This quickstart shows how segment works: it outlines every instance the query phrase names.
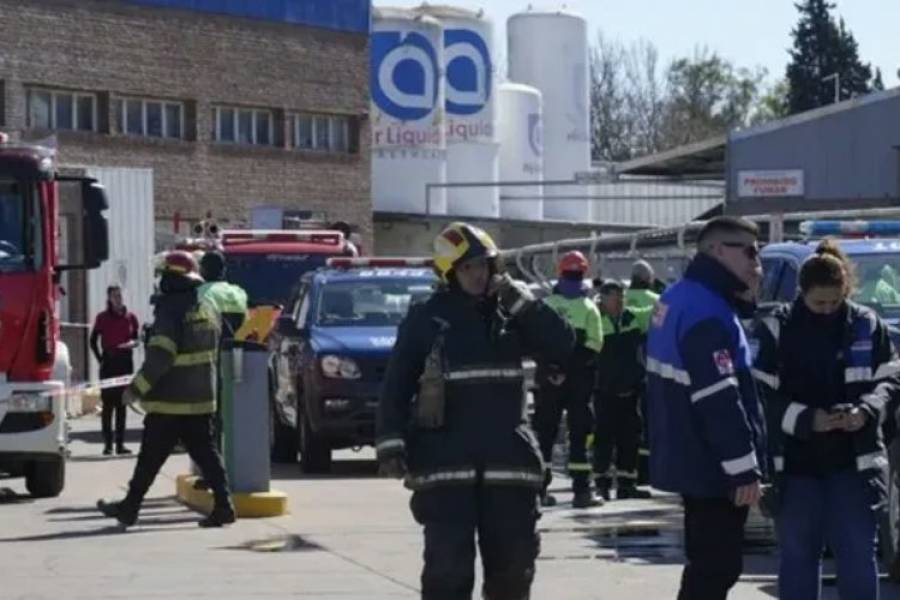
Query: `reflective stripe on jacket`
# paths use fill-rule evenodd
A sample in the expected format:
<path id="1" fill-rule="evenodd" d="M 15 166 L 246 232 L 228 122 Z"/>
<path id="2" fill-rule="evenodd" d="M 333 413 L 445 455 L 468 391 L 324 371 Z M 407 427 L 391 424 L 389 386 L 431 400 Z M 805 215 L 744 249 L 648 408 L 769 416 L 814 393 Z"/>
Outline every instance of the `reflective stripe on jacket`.
<path id="1" fill-rule="evenodd" d="M 146 348 L 146 360 L 132 382 L 131 389 L 148 413 L 184 415 L 212 414 L 215 410 L 216 384 L 216 359 L 220 329 L 218 319 L 207 306 L 198 302 L 194 291 L 172 294 L 163 294 L 156 305 L 156 316 Z"/>

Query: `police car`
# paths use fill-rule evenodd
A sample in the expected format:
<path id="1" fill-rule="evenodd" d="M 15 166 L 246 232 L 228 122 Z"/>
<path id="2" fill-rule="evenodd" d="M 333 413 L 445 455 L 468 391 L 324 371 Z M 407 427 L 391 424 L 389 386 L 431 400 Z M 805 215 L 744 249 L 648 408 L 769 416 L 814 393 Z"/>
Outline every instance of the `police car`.
<path id="1" fill-rule="evenodd" d="M 428 300 L 437 281 L 427 259 L 356 258 L 330 258 L 325 267 L 302 276 L 288 311 L 279 321 L 279 332 L 270 366 L 270 393 L 273 410 L 273 460 L 295 462 L 299 450 L 302 471 L 308 473 L 330 472 L 332 450 L 373 444 L 375 414 L 381 385 L 399 325 L 411 305 Z"/>
<path id="2" fill-rule="evenodd" d="M 801 224 L 801 232 L 810 238 L 801 242 L 769 244 L 762 249 L 760 257 L 763 266 L 764 276 L 760 292 L 760 305 L 763 313 L 782 303 L 793 301 L 798 293 L 798 275 L 802 262 L 813 253 L 822 237 L 834 237 L 842 250 L 855 265 L 857 281 L 857 291 L 853 299 L 876 310 L 888 326 L 895 346 L 900 347 L 900 225 L 898 221 L 867 222 L 863 221 L 809 221 Z M 900 440 L 895 440 L 890 449 L 891 477 L 892 484 L 889 488 L 889 505 L 880 527 L 882 561 L 888 566 L 892 561 L 900 534 L 897 527 L 900 516 L 900 497 L 898 493 L 898 472 L 900 468 Z"/>

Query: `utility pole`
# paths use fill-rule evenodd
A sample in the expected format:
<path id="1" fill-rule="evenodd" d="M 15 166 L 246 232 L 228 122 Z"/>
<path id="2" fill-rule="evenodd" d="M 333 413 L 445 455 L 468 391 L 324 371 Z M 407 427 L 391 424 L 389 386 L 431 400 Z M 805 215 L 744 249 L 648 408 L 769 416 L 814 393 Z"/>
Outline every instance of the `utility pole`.
<path id="1" fill-rule="evenodd" d="M 822 78 L 821 82 L 825 82 L 830 80 L 834 80 L 834 103 L 838 103 L 840 100 L 840 73 L 836 72 Z"/>

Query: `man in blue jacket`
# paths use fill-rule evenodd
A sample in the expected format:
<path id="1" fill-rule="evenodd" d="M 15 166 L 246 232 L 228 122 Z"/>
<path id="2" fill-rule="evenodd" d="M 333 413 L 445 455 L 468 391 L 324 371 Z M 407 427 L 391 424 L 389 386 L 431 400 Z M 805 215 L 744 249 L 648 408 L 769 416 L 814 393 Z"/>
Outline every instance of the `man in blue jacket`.
<path id="1" fill-rule="evenodd" d="M 663 294 L 655 309 L 648 338 L 647 389 L 651 454 L 650 475 L 653 487 L 682 495 L 684 501 L 686 562 L 678 600 L 725 599 L 742 572 L 742 540 L 749 507 L 759 502 L 765 447 L 764 419 L 751 374 L 751 355 L 739 318 L 753 316 L 753 298 L 762 275 L 755 224 L 738 218 L 722 217 L 711 220 L 698 235 L 698 252 L 681 280 Z"/>

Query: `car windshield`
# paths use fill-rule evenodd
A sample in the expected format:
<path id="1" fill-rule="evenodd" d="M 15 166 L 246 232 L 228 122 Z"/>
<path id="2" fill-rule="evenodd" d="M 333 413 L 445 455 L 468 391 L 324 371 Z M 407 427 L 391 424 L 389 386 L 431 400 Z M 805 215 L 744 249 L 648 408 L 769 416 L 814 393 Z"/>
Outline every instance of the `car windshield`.
<path id="1" fill-rule="evenodd" d="M 891 320 L 900 319 L 900 255 L 884 254 L 858 255 L 850 257 L 856 267 L 857 285 L 852 300 L 871 306 L 884 318 Z"/>
<path id="2" fill-rule="evenodd" d="M 316 254 L 302 255 L 272 254 L 257 254 L 235 255 L 226 253 L 226 276 L 229 282 L 239 285 L 247 292 L 249 300 L 252 305 L 272 304 L 286 306 L 303 274 L 323 266 L 329 256 Z"/>
<path id="3" fill-rule="evenodd" d="M 351 281 L 331 282 L 322 287 L 318 300 L 318 308 L 315 323 L 320 326 L 345 327 L 363 327 L 398 326 L 406 314 L 411 304 L 423 302 L 432 294 L 433 286 L 429 280 L 370 280 L 368 281 Z"/>
<path id="4" fill-rule="evenodd" d="M 27 204 L 24 184 L 16 182 L 0 182 L 0 271 L 13 271 L 25 269 L 29 266 L 29 249 L 32 243 L 29 233 L 29 224 L 31 220 L 27 212 Z"/>

